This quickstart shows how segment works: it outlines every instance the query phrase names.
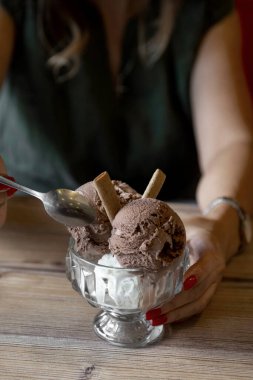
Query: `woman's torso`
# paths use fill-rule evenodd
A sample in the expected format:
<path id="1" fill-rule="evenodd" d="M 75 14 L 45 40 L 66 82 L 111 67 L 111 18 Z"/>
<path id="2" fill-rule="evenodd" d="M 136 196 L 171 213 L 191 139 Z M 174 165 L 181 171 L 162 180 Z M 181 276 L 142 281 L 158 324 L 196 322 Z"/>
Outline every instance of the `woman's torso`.
<path id="1" fill-rule="evenodd" d="M 9 171 L 18 181 L 42 191 L 46 191 L 54 187 L 65 187 L 74 188 L 91 179 L 106 169 L 113 179 L 122 179 L 142 193 L 153 172 L 158 167 L 165 171 L 168 178 L 163 190 L 163 198 L 173 198 L 192 197 L 199 175 L 191 118 L 189 91 L 190 75 L 203 34 L 214 21 L 207 19 L 206 12 L 206 0 L 191 0 L 185 3 L 180 11 L 170 43 L 165 53 L 151 68 L 142 64 L 137 53 L 137 19 L 130 21 L 126 30 L 123 48 L 121 74 L 122 89 L 119 95 L 115 89 L 111 75 L 102 22 L 98 15 L 96 21 L 96 32 L 92 33 L 89 43 L 82 57 L 82 64 L 78 73 L 75 77 L 63 83 L 57 83 L 53 75 L 46 65 L 47 56 L 41 45 L 37 32 L 36 15 L 36 6 L 32 0 L 22 1 L 22 10 L 18 0 L 8 1 L 15 4 L 15 16 L 17 23 L 17 42 L 10 74 L 2 91 L 0 102 L 0 149 Z M 216 19 L 223 17 L 230 10 L 231 4 L 228 0 L 226 6 L 221 9 Z"/>

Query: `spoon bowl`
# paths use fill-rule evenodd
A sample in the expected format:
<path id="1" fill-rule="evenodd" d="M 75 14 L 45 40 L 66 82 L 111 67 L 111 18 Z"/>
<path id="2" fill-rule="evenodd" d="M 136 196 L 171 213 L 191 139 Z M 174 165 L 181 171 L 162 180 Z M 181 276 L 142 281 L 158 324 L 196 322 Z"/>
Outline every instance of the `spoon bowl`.
<path id="1" fill-rule="evenodd" d="M 23 186 L 4 177 L 0 175 L 0 183 L 16 189 L 20 191 L 24 192 L 37 198 L 41 200 L 44 206 L 45 210 L 49 216 L 58 222 L 72 227 L 80 226 L 84 226 L 93 222 L 96 215 L 96 211 L 91 206 L 86 198 L 76 191 L 65 189 L 58 189 L 52 190 L 46 193 L 42 193 Z"/>

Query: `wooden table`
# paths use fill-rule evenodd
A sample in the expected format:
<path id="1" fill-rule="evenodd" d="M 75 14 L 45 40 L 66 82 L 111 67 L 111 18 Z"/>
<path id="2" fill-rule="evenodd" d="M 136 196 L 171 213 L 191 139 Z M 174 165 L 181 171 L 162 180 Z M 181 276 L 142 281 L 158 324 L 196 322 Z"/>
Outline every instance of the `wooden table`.
<path id="1" fill-rule="evenodd" d="M 40 202 L 35 199 L 16 197 L 9 202 L 9 211 L 6 225 L 0 232 L 0 380 L 40 379 L 71 380 L 139 380 L 220 379 L 253 379 L 253 247 L 242 255 L 234 258 L 227 268 L 224 279 L 212 301 L 202 314 L 187 321 L 173 326 L 171 335 L 168 328 L 163 340 L 155 345 L 139 349 L 126 349 L 110 345 L 97 337 L 92 328 L 92 320 L 98 310 L 93 308 L 74 291 L 65 276 L 64 262 L 69 237 L 64 227 L 55 223 L 47 217 Z M 180 212 L 192 212 L 192 206 L 178 208 Z"/>

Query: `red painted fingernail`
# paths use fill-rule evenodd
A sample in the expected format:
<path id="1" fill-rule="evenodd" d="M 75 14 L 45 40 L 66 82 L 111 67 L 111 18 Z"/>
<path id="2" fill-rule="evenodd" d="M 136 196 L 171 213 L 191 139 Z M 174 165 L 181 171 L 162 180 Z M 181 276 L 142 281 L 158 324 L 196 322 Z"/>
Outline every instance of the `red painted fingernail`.
<path id="1" fill-rule="evenodd" d="M 7 191 L 7 196 L 10 197 L 17 191 L 17 189 L 11 188 L 10 187 Z"/>
<path id="2" fill-rule="evenodd" d="M 197 282 L 197 277 L 194 275 L 193 275 L 189 277 L 184 281 L 183 286 L 184 290 L 188 290 L 192 288 Z"/>
<path id="3" fill-rule="evenodd" d="M 147 320 L 151 320 L 156 318 L 160 316 L 161 314 L 161 308 L 158 308 L 151 310 L 146 313 L 146 318 Z"/>
<path id="4" fill-rule="evenodd" d="M 167 322 L 167 318 L 166 315 L 162 315 L 152 320 L 151 323 L 152 326 L 157 326 L 165 324 Z"/>
<path id="5" fill-rule="evenodd" d="M 10 186 L 2 184 L 0 184 L 0 191 L 7 191 L 7 196 L 9 197 L 13 195 L 17 190 L 10 187 Z M 15 181 L 14 177 L 3 174 L 2 175 L 2 176 L 14 182 L 15 182 Z"/>
<path id="6" fill-rule="evenodd" d="M 10 188 L 6 185 L 2 184 L 0 184 L 0 191 L 6 191 L 6 190 Z"/>

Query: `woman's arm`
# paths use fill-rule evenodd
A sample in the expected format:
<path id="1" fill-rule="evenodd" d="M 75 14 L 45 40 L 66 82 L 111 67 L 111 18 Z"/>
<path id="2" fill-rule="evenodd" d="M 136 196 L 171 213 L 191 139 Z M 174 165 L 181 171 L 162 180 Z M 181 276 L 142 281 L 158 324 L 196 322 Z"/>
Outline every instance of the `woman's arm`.
<path id="1" fill-rule="evenodd" d="M 197 193 L 199 206 L 203 210 L 210 201 L 220 196 L 228 196 L 236 199 L 247 212 L 253 213 L 253 125 L 252 106 L 242 67 L 240 31 L 239 20 L 235 12 L 229 16 L 210 30 L 204 39 L 199 52 L 192 76 L 191 91 L 193 118 L 202 174 Z M 217 221 L 217 233 L 223 242 L 226 258 L 231 257 L 238 248 L 238 217 L 235 210 L 230 206 L 225 205 L 214 208 L 207 216 Z"/>
<path id="2" fill-rule="evenodd" d="M 201 169 L 203 174 L 198 187 L 197 196 L 200 208 L 204 210 L 210 201 L 221 196 L 228 196 L 234 198 L 249 212 L 253 213 L 253 122 L 251 106 L 241 64 L 240 33 L 238 21 L 236 14 L 232 14 L 211 29 L 206 35 L 200 48 L 192 75 L 191 88 L 192 107 L 196 138 L 199 153 Z M 185 274 L 183 291 L 177 295 L 168 303 L 158 309 L 149 311 L 146 317 L 151 320 L 153 325 L 165 324 L 181 320 L 201 312 L 208 304 L 215 292 L 223 275 L 227 260 L 237 252 L 240 243 L 239 234 L 239 222 L 237 213 L 231 206 L 223 205 L 215 208 L 206 216 L 200 215 L 190 216 L 184 219 L 187 236 L 187 243 L 190 250 L 190 259 L 192 264 Z"/>
<path id="3" fill-rule="evenodd" d="M 0 89 L 2 85 L 7 74 L 11 59 L 13 51 L 15 40 L 15 28 L 14 23 L 10 15 L 0 6 Z M 0 228 L 4 224 L 6 216 L 6 205 L 7 195 L 6 191 L 3 191 L 3 187 L 1 185 L 0 196 Z M 2 159 L 0 156 L 0 174 L 6 174 L 6 170 Z"/>

